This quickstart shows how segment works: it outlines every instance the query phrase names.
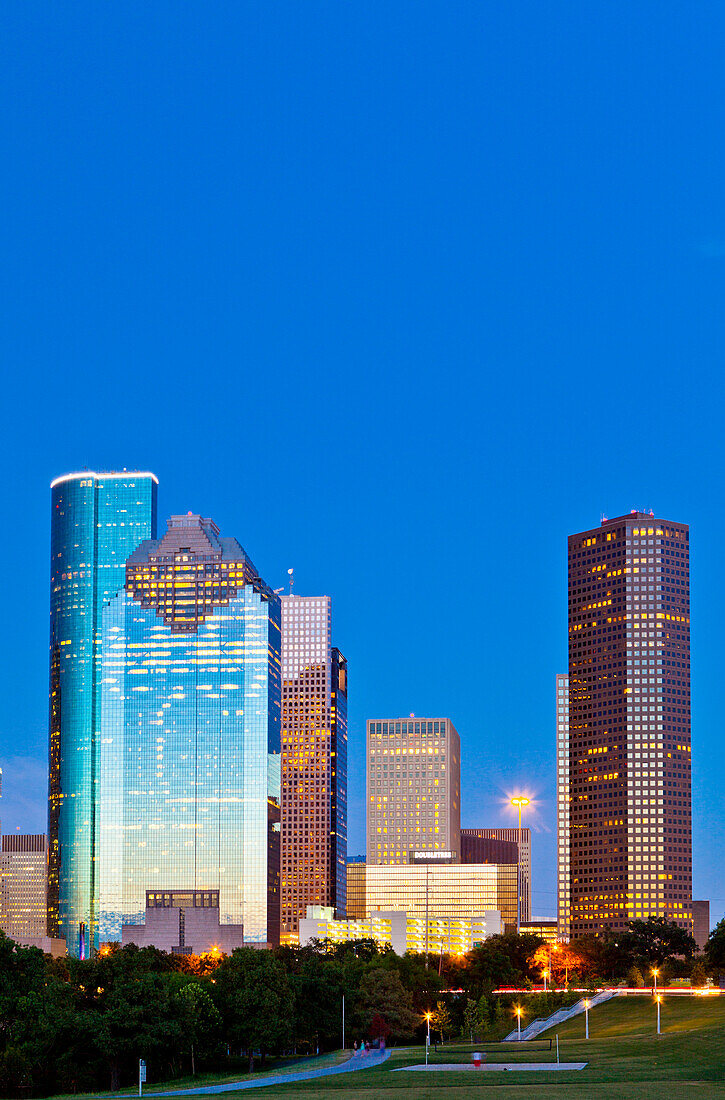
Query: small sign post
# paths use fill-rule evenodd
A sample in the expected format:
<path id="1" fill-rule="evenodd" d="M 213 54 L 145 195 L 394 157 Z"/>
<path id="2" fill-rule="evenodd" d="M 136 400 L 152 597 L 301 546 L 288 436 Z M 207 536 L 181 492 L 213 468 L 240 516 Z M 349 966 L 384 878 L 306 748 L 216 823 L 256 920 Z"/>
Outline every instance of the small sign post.
<path id="1" fill-rule="evenodd" d="M 138 1094 L 140 1098 L 142 1095 L 142 1086 L 146 1081 L 146 1064 L 143 1059 L 139 1059 L 139 1090 Z"/>

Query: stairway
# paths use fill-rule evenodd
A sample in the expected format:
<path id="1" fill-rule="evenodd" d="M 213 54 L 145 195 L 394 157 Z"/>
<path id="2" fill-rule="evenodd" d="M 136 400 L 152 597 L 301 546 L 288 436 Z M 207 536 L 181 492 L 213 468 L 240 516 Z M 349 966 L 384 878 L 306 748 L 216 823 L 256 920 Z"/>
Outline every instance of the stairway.
<path id="1" fill-rule="evenodd" d="M 568 1008 L 561 1008 L 557 1010 L 548 1017 L 535 1019 L 522 1029 L 520 1037 L 522 1041 L 534 1039 L 546 1030 L 575 1016 L 585 1012 L 585 1000 L 588 1000 L 590 1009 L 618 995 L 619 990 L 613 989 L 607 989 L 591 996 L 580 999 L 576 1004 Z M 503 1040 L 516 1042 L 518 1038 L 518 1030 L 514 1029 Z"/>

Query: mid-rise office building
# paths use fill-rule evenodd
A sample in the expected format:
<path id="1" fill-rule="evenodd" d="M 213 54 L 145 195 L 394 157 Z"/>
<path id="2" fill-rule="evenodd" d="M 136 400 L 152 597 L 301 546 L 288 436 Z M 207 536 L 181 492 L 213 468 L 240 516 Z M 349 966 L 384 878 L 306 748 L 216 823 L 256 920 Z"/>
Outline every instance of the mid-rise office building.
<path id="1" fill-rule="evenodd" d="M 363 918 L 366 914 L 366 897 L 365 893 L 366 875 L 366 863 L 364 857 L 358 857 L 348 861 L 347 868 L 347 918 L 352 919 Z"/>
<path id="2" fill-rule="evenodd" d="M 378 911 L 401 911 L 417 918 L 448 918 L 457 919 L 494 910 L 500 912 L 505 926 L 515 931 L 517 916 L 517 864 L 464 864 L 452 861 L 452 853 L 434 853 L 423 851 L 410 854 L 411 862 L 405 865 L 395 864 L 382 865 L 368 864 L 366 868 L 366 918 Z"/>
<path id="3" fill-rule="evenodd" d="M 570 933 L 570 863 L 569 859 L 570 843 L 570 824 L 569 815 L 570 803 L 569 780 L 569 683 L 567 674 L 557 674 L 556 679 L 556 730 L 557 752 L 557 911 L 558 935 L 561 940 L 568 940 Z"/>
<path id="4" fill-rule="evenodd" d="M 11 834 L 2 837 L 0 853 L 0 929 L 9 937 L 20 944 L 46 937 L 47 917 L 48 849 L 46 836 L 42 834 Z"/>
<path id="5" fill-rule="evenodd" d="M 149 891 L 147 895 L 144 921 L 139 924 L 123 924 L 121 940 L 123 946 L 134 944 L 139 947 L 152 946 L 172 954 L 187 955 L 210 954 L 214 955 L 229 954 L 244 945 L 243 925 L 225 924 L 220 923 L 219 895 L 217 891 Z"/>
<path id="6" fill-rule="evenodd" d="M 191 513 L 170 517 L 164 538 L 146 540 L 127 558 L 124 587 L 104 605 L 102 620 L 102 729 L 99 776 L 101 814 L 99 835 L 100 933 L 102 940 L 121 940 L 122 925 L 144 924 L 148 894 L 172 892 L 215 893 L 221 925 L 242 926 L 245 943 L 279 942 L 280 802 L 280 602 L 236 539 L 222 536 L 213 521 Z"/>
<path id="7" fill-rule="evenodd" d="M 520 868 L 521 876 L 521 921 L 530 921 L 531 909 L 531 829 L 522 827 L 520 834 L 518 828 L 469 828 L 461 830 L 461 847 L 462 857 L 467 862 L 481 862 L 490 860 L 502 864 L 516 861 L 520 840 L 521 854 Z M 487 850 L 482 846 L 486 842 L 495 844 L 496 848 L 490 848 L 491 856 L 486 856 L 482 859 L 476 858 Z"/>
<path id="8" fill-rule="evenodd" d="M 457 860 L 460 850 L 460 742 L 458 733 L 448 718 L 429 719 L 412 717 L 401 719 L 372 719 L 367 722 L 368 799 L 367 804 L 367 864 L 408 864 L 409 852 L 416 850 L 453 852 Z"/>
<path id="9" fill-rule="evenodd" d="M 571 937 L 625 928 L 629 920 L 661 915 L 690 929 L 692 923 L 691 832 L 689 527 L 635 511 L 569 537 L 569 882 Z"/>
<path id="10" fill-rule="evenodd" d="M 396 954 L 403 955 L 407 952 L 418 953 L 464 955 L 494 934 L 501 934 L 504 930 L 500 912 L 493 911 L 462 917 L 435 917 L 428 920 L 400 911 L 374 911 L 369 917 L 355 920 L 334 920 L 332 910 L 319 907 L 309 907 L 307 917 L 300 921 L 300 945 L 304 946 L 315 940 L 324 940 L 337 944 L 366 938 L 374 940 L 380 948 L 390 945 Z"/>
<path id="11" fill-rule="evenodd" d="M 126 559 L 142 540 L 155 537 L 157 480 L 154 474 L 128 471 L 101 473 L 87 471 L 58 478 L 52 483 L 50 609 L 49 861 L 48 932 L 52 938 L 64 938 L 72 955 L 83 954 L 98 944 L 98 810 L 101 686 L 101 622 L 104 604 L 124 586 Z"/>
<path id="12" fill-rule="evenodd" d="M 299 922 L 310 905 L 332 906 L 341 918 L 346 911 L 347 813 L 347 662 L 338 649 L 331 645 L 331 598 L 326 596 L 312 597 L 291 595 L 282 596 L 282 681 L 281 904 L 283 942 L 296 942 Z"/>

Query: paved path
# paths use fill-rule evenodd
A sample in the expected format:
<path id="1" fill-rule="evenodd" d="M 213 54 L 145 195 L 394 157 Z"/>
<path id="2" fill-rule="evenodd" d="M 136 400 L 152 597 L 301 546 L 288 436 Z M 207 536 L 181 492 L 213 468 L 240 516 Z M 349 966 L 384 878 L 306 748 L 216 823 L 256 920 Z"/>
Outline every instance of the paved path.
<path id="1" fill-rule="evenodd" d="M 345 1062 L 340 1065 L 321 1069 L 312 1069 L 284 1074 L 276 1074 L 255 1080 L 245 1080 L 236 1082 L 163 1092 L 144 1092 L 145 1097 L 208 1095 L 264 1087 L 272 1085 L 282 1085 L 371 1068 L 379 1066 L 390 1057 L 390 1052 L 373 1050 L 363 1054 L 354 1054 Z"/>
<path id="2" fill-rule="evenodd" d="M 521 1062 L 517 1063 L 484 1063 L 477 1069 L 489 1071 L 550 1071 L 583 1070 L 588 1063 L 571 1062 L 567 1063 L 546 1062 L 528 1063 Z M 468 1070 L 475 1071 L 476 1067 L 471 1063 L 451 1063 L 447 1064 L 425 1064 L 401 1067 L 393 1072 L 420 1071 L 464 1071 Z"/>

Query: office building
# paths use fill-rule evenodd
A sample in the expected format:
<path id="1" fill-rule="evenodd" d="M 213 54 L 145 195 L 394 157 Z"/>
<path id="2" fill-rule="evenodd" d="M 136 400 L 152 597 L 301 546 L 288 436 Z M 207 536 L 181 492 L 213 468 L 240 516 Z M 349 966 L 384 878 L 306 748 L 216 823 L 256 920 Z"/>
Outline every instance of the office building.
<path id="1" fill-rule="evenodd" d="M 556 679 L 556 729 L 557 751 L 557 910 L 558 934 L 561 940 L 568 940 L 570 933 L 570 864 L 569 860 L 570 838 L 569 805 L 570 800 L 569 783 L 569 683 L 567 674 L 557 674 Z"/>
<path id="2" fill-rule="evenodd" d="M 710 904 L 708 900 L 692 900 L 693 925 L 693 929 L 692 933 L 697 945 L 698 950 L 702 952 L 709 938 L 710 930 Z"/>
<path id="3" fill-rule="evenodd" d="M 222 924 L 220 920 L 219 895 L 217 891 L 152 891 L 147 893 L 144 920 L 142 924 L 123 924 L 121 938 L 122 946 L 133 944 L 139 947 L 152 946 L 172 954 L 193 955 L 210 954 L 214 955 L 227 954 L 244 945 L 243 925 Z"/>
<path id="4" fill-rule="evenodd" d="M 0 929 L 9 937 L 20 943 L 46 936 L 47 918 L 48 849 L 46 836 L 42 834 L 11 834 L 2 837 L 2 845 L 0 851 Z"/>
<path id="5" fill-rule="evenodd" d="M 515 930 L 517 909 L 517 869 L 515 864 L 463 864 L 451 861 L 453 853 L 433 853 L 425 852 L 411 853 L 411 862 L 405 865 L 393 864 L 386 865 L 368 864 L 366 868 L 366 918 L 378 911 L 401 911 L 417 918 L 444 918 L 459 919 L 493 910 L 500 912 L 504 923 L 509 928 Z"/>
<path id="6" fill-rule="evenodd" d="M 633 512 L 569 537 L 569 878 L 570 932 L 572 937 L 624 929 L 630 920 L 660 915 L 690 929 L 692 924 L 691 843 L 689 534 L 687 525 L 657 519 L 642 512 Z"/>
<path id="7" fill-rule="evenodd" d="M 214 892 L 218 897 L 220 925 L 243 925 L 245 943 L 279 942 L 280 791 L 280 602 L 236 539 L 222 536 L 213 521 L 191 513 L 170 517 L 164 538 L 146 540 L 127 558 L 125 586 L 103 608 L 102 730 L 99 778 L 100 802 L 100 933 L 102 941 L 121 940 L 122 926 L 144 923 L 147 897 L 152 892 Z"/>
<path id="8" fill-rule="evenodd" d="M 375 911 L 367 918 L 352 920 L 334 920 L 332 908 L 308 907 L 308 916 L 300 921 L 299 942 L 303 946 L 315 940 L 325 940 L 337 944 L 366 938 L 374 940 L 381 949 L 389 944 L 397 955 L 404 955 L 407 951 L 417 953 L 464 955 L 491 936 L 503 932 L 501 913 L 494 911 L 484 912 L 478 916 L 429 918 L 427 928 L 425 919 L 400 911 Z"/>
<path id="9" fill-rule="evenodd" d="M 48 935 L 66 939 L 71 955 L 83 954 L 97 945 L 98 897 L 98 778 L 100 734 L 101 620 L 104 604 L 125 585 L 125 561 L 142 540 L 155 537 L 157 479 L 152 473 L 120 472 L 96 473 L 88 471 L 57 478 L 51 486 L 50 667 L 49 840 Z"/>
<path id="10" fill-rule="evenodd" d="M 461 850 L 466 856 L 466 862 L 480 862 L 475 858 L 478 852 L 483 853 L 486 849 L 478 846 L 480 842 L 486 841 L 494 843 L 498 846 L 489 850 L 497 853 L 496 858 L 487 857 L 493 862 L 504 863 L 510 862 L 513 853 L 513 862 L 516 862 L 516 852 L 519 846 L 519 830 L 515 828 L 470 828 L 461 830 Z M 522 827 L 520 836 L 521 848 L 521 921 L 529 921 L 531 914 L 531 829 Z M 501 845 L 515 846 L 514 851 L 509 847 L 502 848 Z"/>
<path id="11" fill-rule="evenodd" d="M 559 940 L 558 927 L 558 921 L 532 920 L 533 921 L 522 922 L 520 928 L 521 934 L 529 934 L 537 936 L 544 940 L 548 944 L 558 944 Z"/>
<path id="12" fill-rule="evenodd" d="M 338 649 L 331 645 L 331 598 L 326 596 L 308 597 L 289 594 L 281 597 L 282 631 L 282 697 L 281 884 L 282 942 L 296 942 L 299 922 L 310 905 L 332 906 L 341 918 L 346 911 L 347 816 L 347 662 Z"/>
<path id="13" fill-rule="evenodd" d="M 407 864 L 409 851 L 422 850 L 454 852 L 457 859 L 460 849 L 460 743 L 458 733 L 448 718 L 427 719 L 411 717 L 401 719 L 374 719 L 367 722 L 368 799 L 367 804 L 367 864 Z"/>
<path id="14" fill-rule="evenodd" d="M 357 857 L 347 862 L 347 902 L 346 911 L 348 919 L 359 919 L 366 916 L 366 863 L 364 857 Z"/>

